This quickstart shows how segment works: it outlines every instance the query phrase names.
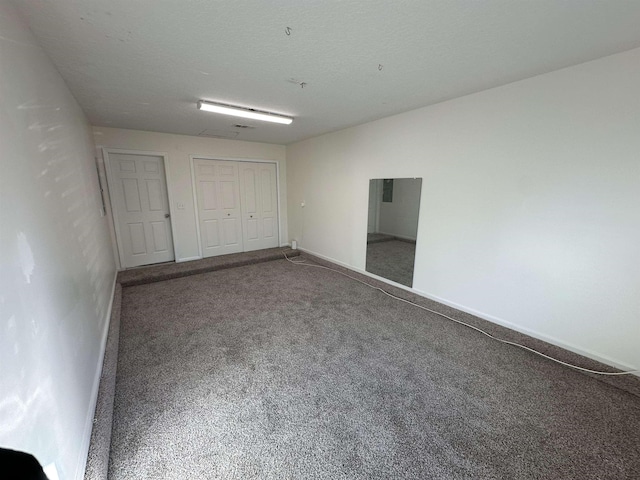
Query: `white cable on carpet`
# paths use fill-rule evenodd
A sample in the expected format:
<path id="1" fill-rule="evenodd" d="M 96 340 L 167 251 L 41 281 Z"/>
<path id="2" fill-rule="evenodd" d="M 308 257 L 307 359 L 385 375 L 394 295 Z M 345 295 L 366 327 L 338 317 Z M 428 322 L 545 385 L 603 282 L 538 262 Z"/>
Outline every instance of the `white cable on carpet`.
<path id="1" fill-rule="evenodd" d="M 383 293 L 388 296 L 421 309 L 437 315 L 481 333 L 490 338 L 499 342 L 517 347 L 528 351 L 568 367 L 582 371 L 594 374 L 610 376 L 616 376 L 634 374 L 640 373 L 640 370 L 636 370 L 616 372 L 607 372 L 588 369 L 565 362 L 531 348 L 524 345 L 499 338 L 477 327 L 444 314 L 404 299 L 388 292 L 381 288 L 368 283 L 338 270 L 328 267 L 312 264 L 308 264 L 305 260 L 299 261 L 293 261 L 285 253 L 284 256 L 290 263 L 303 266 L 320 268 L 332 271 L 340 274 Z"/>

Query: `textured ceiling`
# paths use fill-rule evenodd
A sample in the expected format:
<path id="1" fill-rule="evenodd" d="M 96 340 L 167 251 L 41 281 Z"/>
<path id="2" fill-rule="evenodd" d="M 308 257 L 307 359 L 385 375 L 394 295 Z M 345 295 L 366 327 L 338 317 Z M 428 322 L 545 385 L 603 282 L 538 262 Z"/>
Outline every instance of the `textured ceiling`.
<path id="1" fill-rule="evenodd" d="M 194 135 L 203 134 L 246 140 L 285 144 L 478 91 L 640 46 L 640 1 L 548 0 L 527 1 L 497 0 L 344 1 L 258 0 L 18 0 L 14 1 L 94 125 Z M 229 103 L 296 116 L 291 126 L 267 124 L 200 112 L 195 108 L 198 99 Z M 233 124 L 244 124 L 256 128 L 237 128 Z"/>

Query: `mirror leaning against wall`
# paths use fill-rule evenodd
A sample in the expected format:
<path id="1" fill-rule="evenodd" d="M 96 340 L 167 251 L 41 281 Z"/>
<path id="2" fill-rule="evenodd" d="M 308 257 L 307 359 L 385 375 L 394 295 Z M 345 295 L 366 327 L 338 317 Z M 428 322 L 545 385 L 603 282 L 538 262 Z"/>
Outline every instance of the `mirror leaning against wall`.
<path id="1" fill-rule="evenodd" d="M 394 178 L 392 179 L 371 179 L 369 185 L 368 221 L 367 240 L 366 271 L 412 288 L 413 280 L 419 211 L 422 182 L 422 178 Z"/>

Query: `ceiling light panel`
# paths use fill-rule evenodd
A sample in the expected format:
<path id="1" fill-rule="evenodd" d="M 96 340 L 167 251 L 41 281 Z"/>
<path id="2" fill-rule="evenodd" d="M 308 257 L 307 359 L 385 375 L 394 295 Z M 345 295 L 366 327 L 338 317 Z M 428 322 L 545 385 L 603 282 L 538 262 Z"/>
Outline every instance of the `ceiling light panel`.
<path id="1" fill-rule="evenodd" d="M 200 100 L 197 105 L 200 110 L 209 112 L 246 118 L 288 125 L 292 123 L 293 117 L 267 112 L 229 105 Z"/>

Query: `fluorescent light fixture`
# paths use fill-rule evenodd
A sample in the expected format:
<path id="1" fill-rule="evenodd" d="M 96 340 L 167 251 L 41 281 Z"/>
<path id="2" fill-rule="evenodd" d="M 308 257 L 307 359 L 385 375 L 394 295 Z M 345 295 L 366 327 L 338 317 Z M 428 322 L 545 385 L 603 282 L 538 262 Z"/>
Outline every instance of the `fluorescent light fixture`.
<path id="1" fill-rule="evenodd" d="M 200 100 L 197 105 L 199 110 L 252 119 L 277 123 L 284 124 L 292 124 L 293 118 L 287 116 L 240 107 L 204 101 Z"/>

